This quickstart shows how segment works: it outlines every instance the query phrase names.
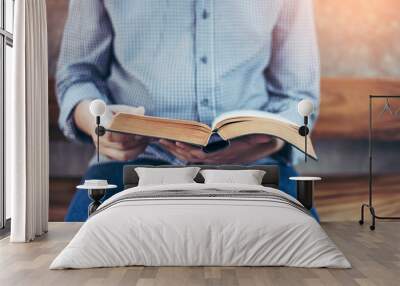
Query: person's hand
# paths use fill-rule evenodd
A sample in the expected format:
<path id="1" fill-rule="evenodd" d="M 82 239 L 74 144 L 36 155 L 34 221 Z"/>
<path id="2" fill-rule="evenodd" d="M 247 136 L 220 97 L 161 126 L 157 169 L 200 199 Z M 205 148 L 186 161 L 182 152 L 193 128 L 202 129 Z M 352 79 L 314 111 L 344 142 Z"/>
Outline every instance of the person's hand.
<path id="1" fill-rule="evenodd" d="M 179 159 L 191 163 L 222 164 L 244 164 L 253 162 L 271 155 L 279 151 L 285 144 L 283 140 L 264 135 L 251 135 L 232 140 L 230 146 L 222 150 L 211 153 L 204 153 L 201 148 L 184 143 L 165 140 L 160 140 L 159 144 Z"/>
<path id="2" fill-rule="evenodd" d="M 106 134 L 100 137 L 99 141 L 100 149 L 100 153 L 114 160 L 123 161 L 136 159 L 139 154 L 143 153 L 148 144 L 149 139 L 145 137 L 134 135 L 106 132 Z M 95 119 L 89 112 L 90 101 L 81 101 L 76 107 L 74 111 L 74 120 L 77 127 L 92 138 L 96 148 L 99 148 L 97 141 L 97 136 L 95 133 L 96 124 Z"/>
<path id="3" fill-rule="evenodd" d="M 136 159 L 138 155 L 144 152 L 148 144 L 148 138 L 136 135 L 122 134 L 107 132 L 104 136 L 100 136 L 99 140 L 100 148 L 100 153 L 106 156 L 111 159 L 120 161 L 124 161 Z M 99 148 L 97 144 L 97 136 L 94 131 L 92 134 L 92 138 L 96 148 Z"/>

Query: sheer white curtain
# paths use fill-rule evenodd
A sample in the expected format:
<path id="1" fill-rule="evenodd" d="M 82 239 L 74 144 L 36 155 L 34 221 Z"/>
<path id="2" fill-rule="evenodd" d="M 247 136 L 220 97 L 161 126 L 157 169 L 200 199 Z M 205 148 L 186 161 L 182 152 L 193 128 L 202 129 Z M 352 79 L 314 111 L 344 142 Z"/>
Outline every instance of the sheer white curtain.
<path id="1" fill-rule="evenodd" d="M 12 197 L 11 226 L 11 234 L 10 241 L 15 242 L 28 242 L 47 231 L 48 223 L 48 87 L 47 38 L 46 5 L 45 0 L 17 0 L 15 4 L 14 58 L 15 62 L 13 77 L 14 92 L 7 105 L 6 118 L 7 137 L 6 142 L 6 159 L 9 167 L 6 175 L 7 187 L 11 188 Z"/>

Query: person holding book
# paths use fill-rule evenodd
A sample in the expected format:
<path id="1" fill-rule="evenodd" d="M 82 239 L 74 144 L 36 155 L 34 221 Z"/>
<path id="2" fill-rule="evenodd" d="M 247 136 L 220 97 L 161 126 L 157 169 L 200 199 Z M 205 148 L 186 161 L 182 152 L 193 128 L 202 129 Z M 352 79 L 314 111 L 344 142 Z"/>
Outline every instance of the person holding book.
<path id="1" fill-rule="evenodd" d="M 214 119 L 221 114 L 233 110 L 256 110 L 274 114 L 301 124 L 302 119 L 297 112 L 297 103 L 303 99 L 311 99 L 316 107 L 319 102 L 319 58 L 314 22 L 312 0 L 257 0 L 249 2 L 224 0 L 218 1 L 143 1 L 71 0 L 60 53 L 57 72 L 57 92 L 60 108 L 59 123 L 65 135 L 70 139 L 86 142 L 94 142 L 95 121 L 88 111 L 92 99 L 102 99 L 108 104 L 118 104 L 144 107 L 146 115 L 197 121 L 211 126 Z M 296 174 L 292 164 L 296 162 L 296 153 L 291 146 L 274 137 L 263 135 L 249 135 L 232 140 L 229 147 L 212 153 L 205 153 L 201 148 L 188 144 L 167 140 L 157 140 L 136 135 L 106 133 L 100 140 L 102 163 L 90 165 L 84 179 L 103 178 L 114 184 L 122 186 L 122 165 L 127 164 L 189 164 L 193 163 L 210 164 L 279 164 L 281 168 L 281 189 L 295 196 L 295 185 L 287 178 Z M 66 215 L 66 221 L 84 221 L 87 217 L 87 206 L 89 202 L 86 193 L 77 191 Z M 315 113 L 310 119 L 311 126 L 315 119 Z"/>

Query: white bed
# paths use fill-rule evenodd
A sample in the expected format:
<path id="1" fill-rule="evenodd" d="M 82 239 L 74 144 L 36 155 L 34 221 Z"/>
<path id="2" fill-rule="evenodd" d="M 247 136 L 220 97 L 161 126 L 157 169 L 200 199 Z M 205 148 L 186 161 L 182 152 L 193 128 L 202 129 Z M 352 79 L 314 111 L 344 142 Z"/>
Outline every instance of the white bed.
<path id="1" fill-rule="evenodd" d="M 316 220 L 294 199 L 279 190 L 264 186 L 229 184 L 203 184 L 194 183 L 158 186 L 141 186 L 130 188 L 112 197 L 103 203 L 95 214 L 91 216 L 68 245 L 51 264 L 50 269 L 106 267 L 135 265 L 156 266 L 277 266 L 351 268 L 350 264 L 327 235 Z"/>

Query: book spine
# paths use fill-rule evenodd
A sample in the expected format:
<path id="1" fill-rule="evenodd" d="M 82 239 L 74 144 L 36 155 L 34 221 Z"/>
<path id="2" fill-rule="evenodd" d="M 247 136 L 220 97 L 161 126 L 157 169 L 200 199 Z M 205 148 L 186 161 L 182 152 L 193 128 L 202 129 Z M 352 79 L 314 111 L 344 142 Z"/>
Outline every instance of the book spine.
<path id="1" fill-rule="evenodd" d="M 202 147 L 203 152 L 207 153 L 211 153 L 219 151 L 228 147 L 229 147 L 230 143 L 230 141 L 228 140 L 224 140 L 218 133 L 214 132 L 213 132 L 211 136 L 207 145 Z"/>

